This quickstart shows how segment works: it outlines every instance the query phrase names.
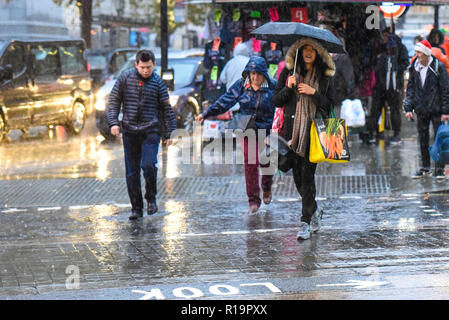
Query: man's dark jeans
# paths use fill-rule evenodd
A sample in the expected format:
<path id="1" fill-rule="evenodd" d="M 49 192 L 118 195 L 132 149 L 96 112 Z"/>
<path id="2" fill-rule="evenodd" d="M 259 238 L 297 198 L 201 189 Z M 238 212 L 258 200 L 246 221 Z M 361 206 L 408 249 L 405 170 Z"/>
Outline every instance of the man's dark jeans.
<path id="1" fill-rule="evenodd" d="M 430 169 L 431 163 L 429 150 L 430 130 L 430 123 L 432 123 L 433 128 L 435 136 L 441 122 L 441 115 L 435 116 L 426 116 L 418 115 L 417 119 L 418 141 L 420 146 L 422 166 L 424 168 Z M 436 174 L 443 174 L 443 166 L 439 164 L 436 164 L 435 167 Z"/>
<path id="2" fill-rule="evenodd" d="M 141 187 L 141 182 L 140 177 L 142 168 L 145 181 L 146 192 L 145 193 L 145 199 L 150 202 L 156 201 L 157 187 L 157 156 L 159 148 L 160 138 L 158 134 L 154 133 L 149 133 L 143 132 L 135 133 L 123 132 L 123 141 L 126 169 L 126 180 L 128 192 L 133 211 L 139 212 L 143 212 L 143 201 Z"/>

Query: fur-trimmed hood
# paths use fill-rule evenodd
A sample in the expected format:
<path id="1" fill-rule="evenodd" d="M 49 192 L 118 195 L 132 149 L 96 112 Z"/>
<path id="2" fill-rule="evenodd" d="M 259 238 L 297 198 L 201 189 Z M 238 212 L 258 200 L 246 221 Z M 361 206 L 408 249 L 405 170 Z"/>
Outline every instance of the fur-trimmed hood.
<path id="1" fill-rule="evenodd" d="M 288 50 L 285 58 L 286 66 L 289 70 L 294 70 L 294 65 L 296 53 L 296 50 L 306 45 L 309 45 L 313 47 L 326 65 L 327 67 L 325 74 L 326 76 L 331 77 L 335 75 L 336 68 L 333 60 L 326 49 L 320 44 L 316 41 L 310 38 L 303 38 L 296 41 Z"/>

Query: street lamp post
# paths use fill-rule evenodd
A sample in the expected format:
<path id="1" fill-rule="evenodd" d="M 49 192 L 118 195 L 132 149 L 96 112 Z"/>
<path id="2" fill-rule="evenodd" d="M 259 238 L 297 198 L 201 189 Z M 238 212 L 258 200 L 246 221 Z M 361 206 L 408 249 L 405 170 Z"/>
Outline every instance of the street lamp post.
<path id="1" fill-rule="evenodd" d="M 161 0 L 160 16 L 161 34 L 161 71 L 163 72 L 167 69 L 168 65 L 167 57 L 168 55 L 168 20 L 167 13 L 168 15 L 167 8 L 167 0 Z"/>

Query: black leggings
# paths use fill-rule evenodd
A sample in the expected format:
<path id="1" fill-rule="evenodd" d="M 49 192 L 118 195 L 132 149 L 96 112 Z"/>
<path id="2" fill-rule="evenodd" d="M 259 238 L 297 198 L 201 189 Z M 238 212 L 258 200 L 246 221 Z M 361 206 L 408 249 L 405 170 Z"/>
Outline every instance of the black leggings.
<path id="1" fill-rule="evenodd" d="M 317 208 L 317 204 L 315 199 L 316 195 L 315 175 L 317 164 L 309 162 L 308 158 L 309 158 L 307 151 L 304 158 L 299 156 L 295 154 L 292 154 L 289 160 L 293 171 L 293 176 L 297 191 L 298 191 L 302 199 L 302 212 L 301 221 L 305 222 L 310 224 L 311 218 Z"/>

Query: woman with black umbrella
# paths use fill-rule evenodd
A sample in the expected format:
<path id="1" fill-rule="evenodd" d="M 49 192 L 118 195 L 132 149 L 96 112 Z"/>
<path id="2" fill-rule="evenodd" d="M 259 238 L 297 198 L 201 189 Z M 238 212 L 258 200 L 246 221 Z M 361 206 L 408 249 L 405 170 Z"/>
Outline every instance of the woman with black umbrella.
<path id="1" fill-rule="evenodd" d="M 302 198 L 302 217 L 297 236 L 298 240 L 304 240 L 310 238 L 310 234 L 320 229 L 322 212 L 318 207 L 315 199 L 316 193 L 315 178 L 316 164 L 309 161 L 310 128 L 313 119 L 319 117 L 327 118 L 334 100 L 334 87 L 332 79 L 335 73 L 335 65 L 327 50 L 317 41 L 310 38 L 302 38 L 294 43 L 289 49 L 286 55 L 286 66 L 280 75 L 275 91 L 273 101 L 276 107 L 285 106 L 283 130 L 284 137 L 288 142 L 293 151 L 289 156 L 289 162 L 292 168 L 296 187 Z"/>

